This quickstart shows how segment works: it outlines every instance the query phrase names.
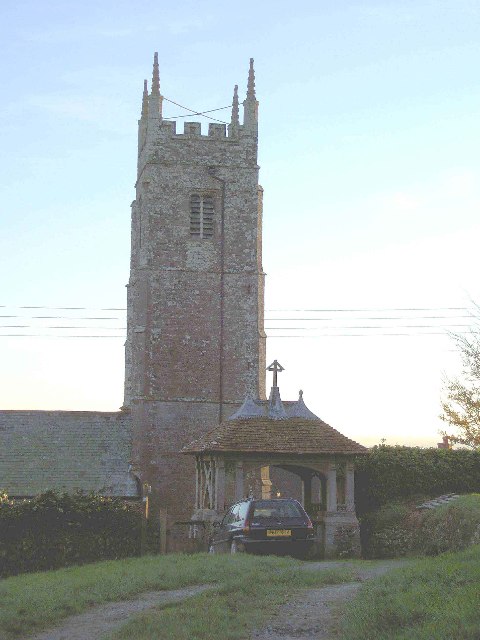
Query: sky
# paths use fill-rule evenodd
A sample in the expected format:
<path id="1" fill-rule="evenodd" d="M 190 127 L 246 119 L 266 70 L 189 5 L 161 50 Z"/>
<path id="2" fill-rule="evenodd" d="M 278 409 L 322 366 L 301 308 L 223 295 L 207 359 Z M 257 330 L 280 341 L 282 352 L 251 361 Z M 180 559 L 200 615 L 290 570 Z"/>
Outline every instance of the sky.
<path id="1" fill-rule="evenodd" d="M 159 51 L 162 95 L 197 112 L 230 105 L 234 83 L 245 94 L 249 58 L 254 56 L 259 114 L 260 181 L 264 189 L 264 256 L 268 360 L 278 359 L 285 368 L 278 381 L 283 399 L 293 399 L 301 388 L 308 406 L 331 425 L 367 446 L 380 443 L 436 446 L 439 437 L 442 390 L 446 377 L 458 374 L 461 362 L 449 332 L 471 330 L 473 302 L 480 301 L 480 155 L 477 150 L 480 137 L 480 3 L 476 0 L 309 1 L 179 2 L 3 0 L 0 4 L 0 133 L 3 145 L 0 160 L 0 408 L 10 409 L 117 410 L 123 403 L 125 312 L 129 263 L 130 204 L 134 197 L 137 133 L 143 78 L 151 78 L 153 51 Z M 166 102 L 165 117 L 184 115 L 187 111 Z"/>

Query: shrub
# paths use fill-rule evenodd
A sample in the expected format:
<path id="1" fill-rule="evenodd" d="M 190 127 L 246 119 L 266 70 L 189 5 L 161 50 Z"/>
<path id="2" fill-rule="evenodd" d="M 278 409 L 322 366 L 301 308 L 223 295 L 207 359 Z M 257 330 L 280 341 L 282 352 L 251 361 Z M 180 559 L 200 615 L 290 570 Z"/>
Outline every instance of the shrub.
<path id="1" fill-rule="evenodd" d="M 410 555 L 436 555 L 448 551 L 459 551 L 480 541 L 480 493 L 460 497 L 449 503 L 431 510 L 419 510 L 411 503 L 396 503 L 382 507 L 378 511 L 365 515 L 362 523 L 364 530 L 364 553 L 367 557 L 382 558 Z"/>
<path id="2" fill-rule="evenodd" d="M 480 493 L 464 496 L 448 504 L 424 513 L 418 528 L 418 535 L 414 543 L 414 550 L 424 555 L 436 555 L 448 551 L 461 551 L 477 541 L 480 524 Z"/>
<path id="3" fill-rule="evenodd" d="M 5 498 L 0 501 L 0 576 L 14 575 L 28 571 L 45 570 L 102 559 L 114 559 L 140 554 L 141 516 L 136 505 L 130 505 L 119 499 L 107 498 L 98 495 L 60 494 L 49 491 L 30 500 L 14 501 Z"/>
<path id="4" fill-rule="evenodd" d="M 360 516 L 392 501 L 436 496 L 447 493 L 463 493 L 480 492 L 480 451 L 437 449 L 423 449 L 415 447 L 389 446 L 380 445 L 372 448 L 367 455 L 359 457 L 356 462 L 356 499 L 357 511 Z"/>
<path id="5" fill-rule="evenodd" d="M 362 539 L 364 555 L 377 558 L 401 557 L 405 555 L 412 549 L 412 536 L 411 529 L 407 524 L 407 518 L 416 504 L 409 501 L 401 501 L 397 500 L 374 511 L 363 515 L 361 522 Z"/>

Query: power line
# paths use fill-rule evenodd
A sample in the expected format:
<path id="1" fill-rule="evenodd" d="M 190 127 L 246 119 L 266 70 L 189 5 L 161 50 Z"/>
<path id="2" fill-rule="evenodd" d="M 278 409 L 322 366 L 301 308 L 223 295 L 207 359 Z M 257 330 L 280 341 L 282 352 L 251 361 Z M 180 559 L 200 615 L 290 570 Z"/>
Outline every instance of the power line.
<path id="1" fill-rule="evenodd" d="M 403 332 L 387 333 L 383 332 L 351 333 L 331 333 L 299 335 L 270 335 L 268 339 L 311 339 L 335 337 L 392 337 L 403 336 L 408 337 L 431 336 L 441 336 L 448 337 L 448 333 L 444 331 L 436 332 L 427 331 L 423 332 Z M 84 335 L 38 334 L 28 334 L 24 333 L 14 334 L 0 334 L 0 337 L 30 337 L 53 338 L 119 338 L 126 339 L 126 334 L 116 335 Z M 457 331 L 457 335 L 464 335 L 479 334 L 480 332 L 473 332 Z"/>
<path id="2" fill-rule="evenodd" d="M 172 116 L 165 117 L 166 120 L 183 118 L 190 117 L 193 115 L 198 115 L 208 117 L 205 114 L 222 110 L 228 109 L 232 106 L 230 105 L 220 108 L 212 109 L 200 112 L 194 112 L 187 114 Z"/>
<path id="3" fill-rule="evenodd" d="M 449 324 L 447 325 L 370 325 L 349 325 L 314 327 L 266 327 L 265 330 L 290 330 L 313 331 L 320 329 L 326 329 L 330 330 L 335 329 L 384 329 L 407 328 L 417 329 L 440 328 L 460 328 L 471 327 L 467 324 Z"/>
<path id="4" fill-rule="evenodd" d="M 124 327 L 114 327 L 92 326 L 63 325 L 60 326 L 56 325 L 41 326 L 35 325 L 0 325 L 0 329 L 5 328 L 27 328 L 50 329 L 86 329 L 90 330 L 94 329 L 98 329 L 106 331 L 119 330 L 124 331 L 128 328 Z"/>
<path id="5" fill-rule="evenodd" d="M 199 112 L 195 110 L 193 110 L 187 107 L 169 99 L 165 97 L 163 97 L 166 101 L 177 106 L 190 112 L 189 116 L 190 115 L 202 115 L 207 112 Z M 228 124 L 227 122 L 205 115 L 204 117 L 214 121 L 219 122 L 223 124 Z M 229 108 L 231 105 L 228 106 L 219 109 L 217 110 Z M 210 110 L 213 111 L 215 110 Z"/>
<path id="6" fill-rule="evenodd" d="M 442 328 L 447 329 L 468 328 L 472 326 L 468 324 L 430 324 L 416 325 L 408 324 L 386 325 L 354 325 L 344 324 L 342 325 L 330 325 L 319 327 L 291 326 L 269 327 L 265 327 L 265 330 L 272 331 L 307 331 L 330 330 L 353 329 L 396 329 L 400 328 L 409 329 L 438 329 Z M 11 324 L 3 324 L 0 328 L 31 328 L 54 329 L 87 329 L 116 330 L 126 331 L 127 327 L 120 327 L 84 325 L 47 325 L 23 324 L 19 325 Z"/>
<path id="7" fill-rule="evenodd" d="M 74 335 L 44 334 L 0 334 L 0 337 L 30 337 L 53 338 L 63 338 L 67 339 L 72 338 L 118 338 L 125 339 L 125 335 L 114 336 L 102 335 Z"/>
<path id="8" fill-rule="evenodd" d="M 18 318 L 41 319 L 55 319 L 78 320 L 124 320 L 124 317 L 113 317 L 109 316 L 95 317 L 85 317 L 63 316 L 39 316 L 17 315 L 0 315 L 0 318 Z"/>
<path id="9" fill-rule="evenodd" d="M 366 308 L 269 309 L 266 322 L 271 324 L 266 327 L 271 339 L 311 339 L 337 337 L 434 336 L 442 335 L 447 336 L 450 331 L 460 335 L 476 334 L 475 325 L 454 322 L 460 319 L 468 319 L 475 320 L 475 315 L 469 311 L 469 307 L 412 307 Z M 125 338 L 125 333 L 120 335 L 76 334 L 64 334 L 63 331 L 75 330 L 86 331 L 99 330 L 103 332 L 119 331 L 126 332 L 125 326 L 91 325 L 88 321 L 108 321 L 114 320 L 125 321 L 125 314 L 118 316 L 93 316 L 6 314 L 0 315 L 3 320 L 25 319 L 36 320 L 67 320 L 67 325 L 45 325 L 41 323 L 7 324 L 0 325 L 0 329 L 34 329 L 37 333 L 14 333 L 0 334 L 1 337 L 96 338 Z M 114 311 L 125 312 L 126 308 L 113 307 L 95 308 L 77 306 L 61 307 L 42 305 L 23 305 L 15 307 L 0 305 L 1 309 L 65 311 L 90 311 L 94 310 L 102 312 Z M 71 325 L 70 322 L 79 320 L 88 322 L 86 325 Z M 289 314 L 284 317 L 272 317 L 271 313 L 285 313 Z M 61 334 L 43 332 L 49 330 L 62 330 Z M 285 327 L 285 322 L 301 323 Z M 310 318 L 304 315 L 294 317 L 296 313 L 309 314 Z M 424 323 L 425 320 L 440 321 Z M 334 324 L 323 324 L 332 320 Z M 326 317 L 320 314 L 333 314 Z M 379 313 L 382 315 L 369 315 L 373 313 Z M 284 331 L 297 332 L 285 334 Z M 467 327 L 470 331 L 461 331 Z M 358 314 L 349 317 L 350 313 Z"/>
<path id="10" fill-rule="evenodd" d="M 434 316 L 430 315 L 415 315 L 409 316 L 403 315 L 405 316 L 355 316 L 348 319 L 351 320 L 403 320 L 410 319 L 414 320 L 419 319 L 438 319 L 442 320 L 447 319 L 468 318 L 472 319 L 472 315 L 438 315 Z M 300 317 L 286 318 L 279 317 L 275 318 L 265 318 L 266 321 L 328 321 L 338 319 L 333 317 L 316 317 L 310 318 Z"/>
<path id="11" fill-rule="evenodd" d="M 368 316 L 334 317 L 330 316 L 326 317 L 269 317 L 265 318 L 265 322 L 284 322 L 288 321 L 303 322 L 323 322 L 339 320 L 351 322 L 352 321 L 396 321 L 401 320 L 405 321 L 424 320 L 440 320 L 475 319 L 472 315 L 457 314 L 455 315 L 414 315 L 392 316 Z M 37 319 L 90 320 L 123 320 L 125 316 L 81 316 L 59 315 L 50 315 L 0 314 L 0 318 L 7 319 L 22 318 Z"/>
<path id="12" fill-rule="evenodd" d="M 366 307 L 364 308 L 318 308 L 314 309 L 298 308 L 266 309 L 266 313 L 275 312 L 285 312 L 289 313 L 296 312 L 316 313 L 333 312 L 337 313 L 350 312 L 382 312 L 405 311 L 420 311 L 424 312 L 437 311 L 469 311 L 471 307 L 390 307 L 376 308 Z M 21 309 L 39 309 L 62 310 L 76 310 L 119 311 L 126 311 L 128 308 L 110 307 L 105 308 L 80 306 L 76 307 L 37 305 L 0 305 L 0 308 Z"/>
<path id="13" fill-rule="evenodd" d="M 467 311 L 468 307 L 430 307 L 426 308 L 414 307 L 403 308 L 395 307 L 390 308 L 335 308 L 313 309 L 304 309 L 306 308 L 299 309 L 267 309 L 268 312 L 368 312 L 378 312 L 401 311 L 444 311 L 448 310 Z"/>
<path id="14" fill-rule="evenodd" d="M 441 336 L 448 337 L 447 332 L 417 332 L 395 333 L 372 333 L 356 333 L 352 334 L 342 333 L 322 334 L 314 335 L 272 335 L 268 336 L 268 339 L 288 338 L 295 339 L 297 338 L 302 339 L 340 337 L 383 337 L 388 336 L 392 337 L 403 336 L 409 337 L 428 336 Z M 467 335 L 472 332 L 461 332 L 455 332 L 459 335 Z M 477 334 L 478 332 L 473 332 Z"/>
<path id="15" fill-rule="evenodd" d="M 278 334 L 270 334 L 267 339 L 314 339 L 336 337 L 343 337 L 362 336 L 375 338 L 380 337 L 389 336 L 393 337 L 398 336 L 417 337 L 422 336 L 441 336 L 448 337 L 448 334 L 444 332 L 411 332 L 381 333 L 377 332 L 353 333 L 340 333 L 309 334 L 288 334 L 284 335 Z M 4 337 L 21 338 L 27 337 L 52 338 L 86 338 L 90 337 L 97 338 L 120 338 L 125 340 L 127 336 L 123 333 L 119 335 L 93 335 L 85 334 L 81 335 L 59 334 L 35 333 L 37 334 L 21 333 L 14 334 L 12 333 L 0 334 L 0 338 Z M 456 332 L 456 335 L 471 335 L 464 332 Z"/>

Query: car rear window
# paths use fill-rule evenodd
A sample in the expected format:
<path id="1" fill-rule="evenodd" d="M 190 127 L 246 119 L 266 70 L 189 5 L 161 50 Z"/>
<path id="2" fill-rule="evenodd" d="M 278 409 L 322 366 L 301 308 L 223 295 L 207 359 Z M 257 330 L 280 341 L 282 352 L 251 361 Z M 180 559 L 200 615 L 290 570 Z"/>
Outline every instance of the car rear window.
<path id="1" fill-rule="evenodd" d="M 304 515 L 300 507 L 296 502 L 292 501 L 261 500 L 254 503 L 252 517 L 257 519 L 262 518 L 282 518 L 303 517 Z"/>

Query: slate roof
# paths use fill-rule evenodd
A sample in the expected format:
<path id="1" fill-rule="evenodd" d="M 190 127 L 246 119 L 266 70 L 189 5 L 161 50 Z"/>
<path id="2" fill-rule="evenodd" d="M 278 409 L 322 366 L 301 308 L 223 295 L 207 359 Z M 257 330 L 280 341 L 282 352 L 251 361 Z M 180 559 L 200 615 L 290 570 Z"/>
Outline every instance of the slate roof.
<path id="1" fill-rule="evenodd" d="M 69 492 L 80 490 L 85 492 L 94 491 L 107 495 L 132 498 L 138 496 L 137 484 L 129 469 L 132 427 L 130 415 L 122 412 L 64 411 L 0 411 L 0 488 L 13 497 L 29 497 L 50 489 Z"/>
<path id="2" fill-rule="evenodd" d="M 229 418 L 203 436 L 183 448 L 183 453 L 222 452 L 263 453 L 297 455 L 306 454 L 323 454 L 356 455 L 366 453 L 368 449 L 345 436 L 313 414 L 305 405 L 301 393 L 298 402 L 281 402 L 277 387 L 273 387 L 269 401 L 254 400 L 248 396 L 241 408 Z"/>

